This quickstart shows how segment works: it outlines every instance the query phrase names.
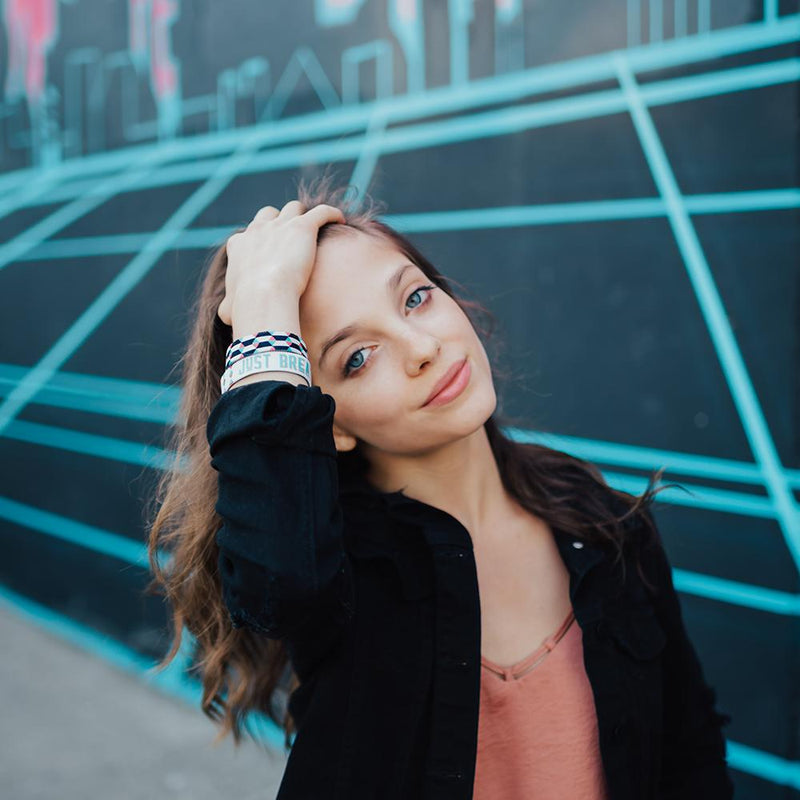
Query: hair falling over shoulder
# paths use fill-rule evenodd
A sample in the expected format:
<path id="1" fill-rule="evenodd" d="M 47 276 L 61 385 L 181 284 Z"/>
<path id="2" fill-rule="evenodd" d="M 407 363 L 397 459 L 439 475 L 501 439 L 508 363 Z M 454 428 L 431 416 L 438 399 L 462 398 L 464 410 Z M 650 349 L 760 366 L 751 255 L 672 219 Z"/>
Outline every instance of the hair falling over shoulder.
<path id="1" fill-rule="evenodd" d="M 220 381 L 233 331 L 216 316 L 224 296 L 227 255 L 225 242 L 210 254 L 191 308 L 185 349 L 175 367 L 181 372 L 179 416 L 168 434 L 173 463 L 163 471 L 145 509 L 149 559 L 152 577 L 146 591 L 163 595 L 171 618 L 171 647 L 156 668 L 165 669 L 178 653 L 186 632 L 194 639 L 190 673 L 202 683 L 201 709 L 220 729 L 215 744 L 231 732 L 238 746 L 245 732 L 258 741 L 247 727 L 248 714 L 253 711 L 265 714 L 284 730 L 287 750 L 295 727 L 287 706 L 281 720 L 275 708 L 278 690 L 290 694 L 298 684 L 285 643 L 243 627 L 234 628 L 223 600 L 215 536 L 222 522 L 216 511 L 217 475 L 211 464 L 206 432 L 207 419 L 220 396 Z M 655 489 L 663 470 L 652 476 L 644 493 L 638 497 L 610 488 L 595 465 L 541 444 L 515 442 L 500 429 L 514 421 L 500 418 L 496 412 L 484 424 L 506 488 L 525 508 L 550 524 L 584 539 L 607 542 L 621 560 L 628 538 L 624 521 L 650 504 L 659 489 Z M 494 316 L 479 303 L 456 296 L 453 279 L 442 275 L 407 238 L 377 218 L 382 209 L 368 198 L 351 204 L 351 186 L 338 186 L 327 171 L 320 178 L 299 181 L 296 196 L 308 209 L 322 203 L 339 207 L 345 212 L 346 224 L 325 224 L 320 230 L 317 242 L 350 228 L 385 239 L 421 268 L 430 280 L 456 300 L 473 323 L 489 354 L 495 381 L 506 381 L 513 376 L 496 365 L 503 358 L 493 337 Z M 346 468 L 360 456 L 356 451 L 339 455 L 340 467 Z M 481 315 L 491 320 L 487 329 L 478 322 Z M 288 671 L 289 682 L 285 690 L 280 684 Z M 626 510 L 619 516 L 611 509 Z"/>

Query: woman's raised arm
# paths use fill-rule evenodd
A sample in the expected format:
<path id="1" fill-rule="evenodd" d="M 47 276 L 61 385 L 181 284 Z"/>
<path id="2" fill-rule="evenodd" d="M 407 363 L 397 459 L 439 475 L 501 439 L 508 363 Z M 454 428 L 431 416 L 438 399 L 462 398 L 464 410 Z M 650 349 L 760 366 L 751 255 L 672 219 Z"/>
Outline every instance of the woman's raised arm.
<path id="1" fill-rule="evenodd" d="M 223 522 L 216 536 L 224 599 L 235 627 L 246 626 L 271 638 L 280 638 L 313 647 L 316 658 L 338 635 L 353 613 L 351 565 L 343 547 L 342 514 L 338 497 L 338 475 L 332 429 L 335 400 L 316 386 L 296 385 L 281 380 L 265 380 L 235 388 L 222 395 L 209 416 L 207 431 L 213 468 L 219 472 L 216 509 Z"/>

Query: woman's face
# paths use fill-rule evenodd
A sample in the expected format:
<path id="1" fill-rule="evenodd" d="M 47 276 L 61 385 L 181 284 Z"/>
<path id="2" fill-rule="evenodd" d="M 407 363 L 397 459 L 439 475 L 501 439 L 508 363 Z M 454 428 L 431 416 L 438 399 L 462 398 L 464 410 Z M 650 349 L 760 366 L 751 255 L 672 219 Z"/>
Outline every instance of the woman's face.
<path id="1" fill-rule="evenodd" d="M 338 450 L 350 450 L 359 438 L 367 458 L 370 447 L 396 454 L 420 454 L 475 432 L 491 416 L 497 402 L 487 355 L 467 316 L 450 296 L 435 286 L 420 269 L 387 242 L 353 229 L 324 241 L 318 246 L 315 264 L 300 303 L 300 330 L 309 350 L 313 383 L 335 399 L 334 433 Z M 424 406 L 435 385 L 448 370 L 466 357 L 470 372 L 467 385 L 457 397 L 442 405 Z M 346 326 L 354 326 L 352 333 L 323 351 L 323 347 Z"/>

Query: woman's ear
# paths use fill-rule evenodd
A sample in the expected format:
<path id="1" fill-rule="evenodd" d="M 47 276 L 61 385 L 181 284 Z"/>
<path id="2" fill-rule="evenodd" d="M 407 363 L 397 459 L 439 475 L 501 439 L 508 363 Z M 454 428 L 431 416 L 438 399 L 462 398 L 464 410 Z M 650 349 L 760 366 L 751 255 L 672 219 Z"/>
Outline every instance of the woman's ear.
<path id="1" fill-rule="evenodd" d="M 332 428 L 335 445 L 338 452 L 347 452 L 353 450 L 357 443 L 356 437 L 346 433 L 334 422 Z"/>

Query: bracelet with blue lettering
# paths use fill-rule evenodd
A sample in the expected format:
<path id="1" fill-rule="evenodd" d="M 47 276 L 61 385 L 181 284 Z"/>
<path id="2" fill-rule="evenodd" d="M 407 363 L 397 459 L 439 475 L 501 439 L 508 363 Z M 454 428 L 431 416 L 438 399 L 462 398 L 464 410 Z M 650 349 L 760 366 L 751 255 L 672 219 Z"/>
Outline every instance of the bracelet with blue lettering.
<path id="1" fill-rule="evenodd" d="M 306 382 L 307 386 L 311 387 L 311 377 L 310 364 L 307 358 L 295 351 L 287 350 L 272 350 L 259 352 L 239 359 L 226 369 L 221 378 L 220 384 L 222 393 L 228 391 L 235 382 L 245 377 L 259 373 L 276 371 L 293 373 L 301 376 Z"/>

